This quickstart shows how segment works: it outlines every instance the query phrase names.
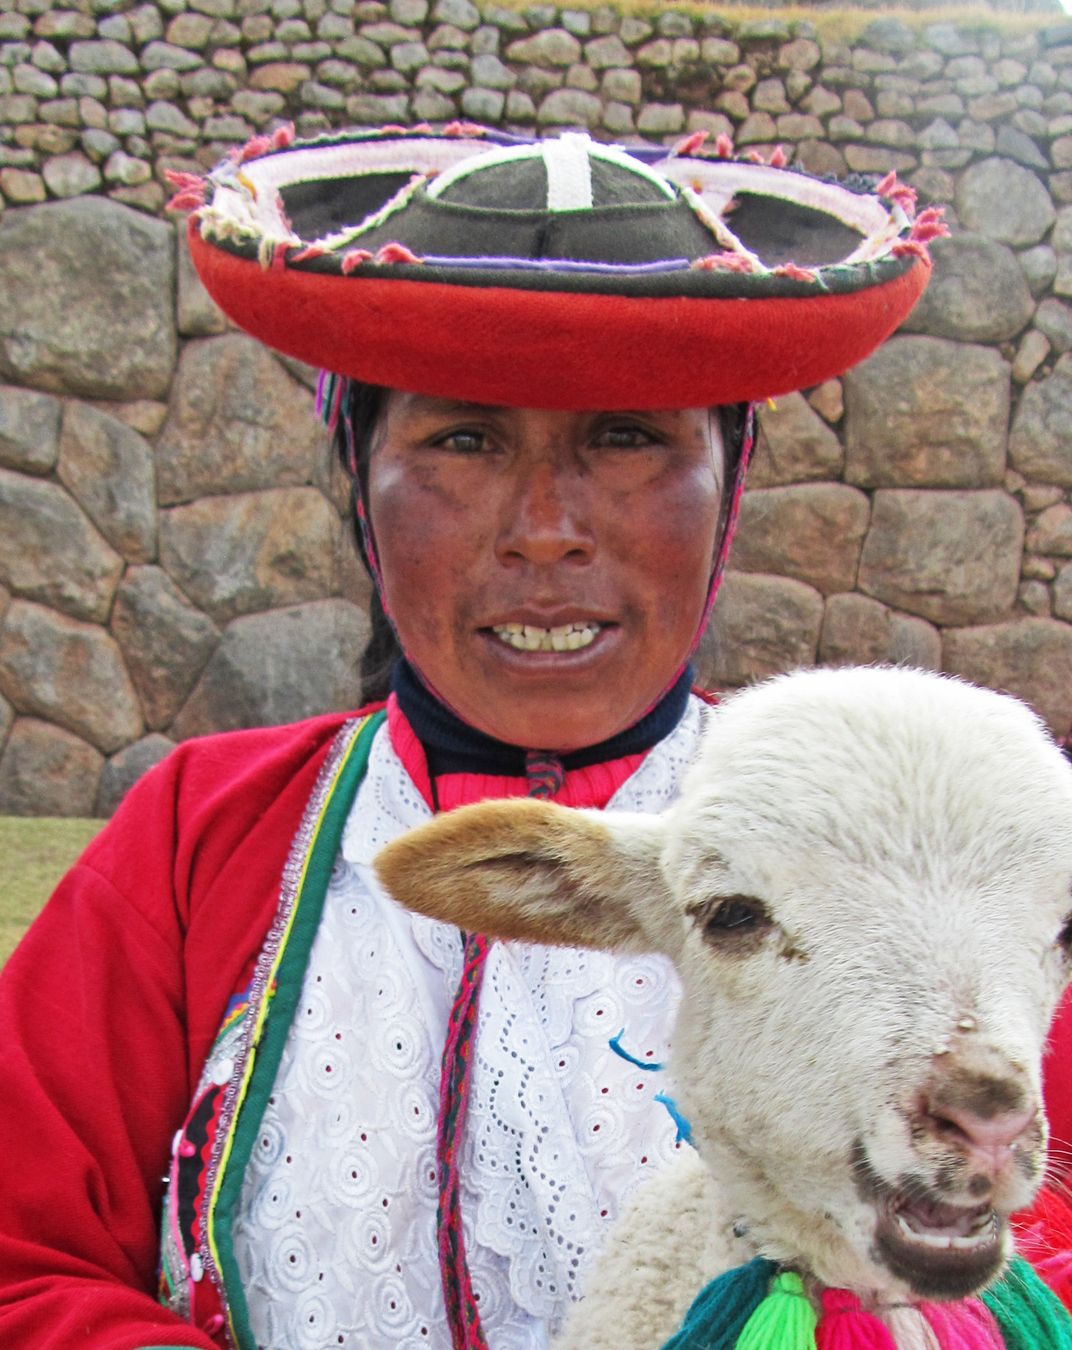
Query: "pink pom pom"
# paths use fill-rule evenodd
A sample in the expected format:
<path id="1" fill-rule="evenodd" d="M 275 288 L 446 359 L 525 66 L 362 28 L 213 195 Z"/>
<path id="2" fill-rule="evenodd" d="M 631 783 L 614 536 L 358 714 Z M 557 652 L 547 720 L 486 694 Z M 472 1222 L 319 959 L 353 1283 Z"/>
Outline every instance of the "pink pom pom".
<path id="1" fill-rule="evenodd" d="M 755 269 L 752 260 L 745 255 L 728 252 L 718 254 L 711 254 L 695 261 L 691 265 L 693 269 L 709 271 L 724 271 L 744 273 L 752 273 Z"/>
<path id="2" fill-rule="evenodd" d="M 929 262 L 930 255 L 926 245 L 917 241 L 909 239 L 900 241 L 894 245 L 890 251 L 893 257 L 901 257 L 911 255 Z"/>
<path id="3" fill-rule="evenodd" d="M 794 263 L 790 262 L 778 266 L 773 271 L 773 275 L 804 281 L 813 282 L 817 281 L 817 274 L 813 269 L 803 268 Z"/>
<path id="4" fill-rule="evenodd" d="M 716 139 L 715 144 L 715 152 L 717 157 L 725 159 L 732 159 L 734 155 L 735 151 L 734 143 L 731 137 L 726 133 L 720 133 Z"/>
<path id="5" fill-rule="evenodd" d="M 253 137 L 236 152 L 232 152 L 232 159 L 237 163 L 241 164 L 262 156 L 272 149 L 272 137 L 265 135 L 259 135 Z"/>
<path id="6" fill-rule="evenodd" d="M 673 147 L 672 154 L 676 156 L 692 155 L 703 146 L 710 134 L 705 130 L 700 130 L 684 138 Z"/>
<path id="7" fill-rule="evenodd" d="M 393 242 L 384 245 L 376 252 L 374 260 L 376 264 L 419 264 L 423 261 L 403 244 Z"/>
<path id="8" fill-rule="evenodd" d="M 348 251 L 342 256 L 341 269 L 343 275 L 348 275 L 362 263 L 370 261 L 372 257 L 371 251 L 364 249 L 353 249 Z"/>
<path id="9" fill-rule="evenodd" d="M 935 238 L 947 237 L 950 232 L 948 227 L 943 218 L 943 209 L 939 207 L 930 207 L 921 212 L 914 222 L 910 234 L 910 238 L 924 244 Z"/>

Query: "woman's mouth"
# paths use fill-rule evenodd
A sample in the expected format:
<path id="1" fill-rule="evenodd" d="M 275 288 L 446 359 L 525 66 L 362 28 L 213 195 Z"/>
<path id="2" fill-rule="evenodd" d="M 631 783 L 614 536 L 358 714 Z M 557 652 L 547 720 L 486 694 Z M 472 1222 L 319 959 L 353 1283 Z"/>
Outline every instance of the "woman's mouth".
<path id="1" fill-rule="evenodd" d="M 575 651 L 589 646 L 594 642 L 604 625 L 592 620 L 568 623 L 551 627 L 539 627 L 518 622 L 511 622 L 493 626 L 492 631 L 499 640 L 515 650 L 527 652 L 560 652 Z"/>

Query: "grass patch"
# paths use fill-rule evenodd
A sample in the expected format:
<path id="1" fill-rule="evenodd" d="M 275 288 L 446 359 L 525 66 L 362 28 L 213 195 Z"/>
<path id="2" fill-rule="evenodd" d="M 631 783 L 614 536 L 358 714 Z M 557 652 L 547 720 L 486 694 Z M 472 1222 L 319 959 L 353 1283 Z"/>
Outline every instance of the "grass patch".
<path id="1" fill-rule="evenodd" d="M 27 818 L 0 817 L 0 916 L 0 966 L 4 962 L 61 877 L 106 822 L 89 819 Z"/>
<path id="2" fill-rule="evenodd" d="M 749 23 L 779 20 L 791 26 L 802 21 L 812 25 L 821 36 L 831 40 L 850 42 L 858 38 L 875 19 L 895 16 L 915 31 L 940 23 L 950 23 L 962 29 L 1002 34 L 1033 32 L 1063 23 L 1066 16 L 1059 12 L 992 10 L 954 0 L 947 4 L 921 10 L 894 0 L 889 3 L 866 8 L 849 5 L 822 10 L 798 3 L 772 8 L 750 3 L 715 4 L 699 0 L 615 0 L 611 5 L 605 0 L 553 0 L 560 10 L 592 10 L 610 8 L 620 15 L 652 19 L 668 11 L 685 13 L 696 20 L 715 15 L 736 30 Z M 533 6 L 535 0 L 494 0 L 499 7 L 524 12 Z"/>

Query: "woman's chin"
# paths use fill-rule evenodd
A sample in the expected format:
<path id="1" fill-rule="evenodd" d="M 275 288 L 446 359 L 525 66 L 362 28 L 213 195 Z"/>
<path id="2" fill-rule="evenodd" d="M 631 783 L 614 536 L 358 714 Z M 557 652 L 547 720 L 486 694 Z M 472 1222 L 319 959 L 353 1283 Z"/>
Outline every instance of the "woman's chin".
<path id="1" fill-rule="evenodd" d="M 663 685 L 656 688 L 638 687 L 636 663 L 630 660 L 622 628 L 608 624 L 586 646 L 569 649 L 525 649 L 507 642 L 488 628 L 479 632 L 479 675 L 458 699 L 451 699 L 449 690 L 437 690 L 469 724 L 506 743 L 567 753 L 600 743 L 632 725 L 660 695 Z"/>

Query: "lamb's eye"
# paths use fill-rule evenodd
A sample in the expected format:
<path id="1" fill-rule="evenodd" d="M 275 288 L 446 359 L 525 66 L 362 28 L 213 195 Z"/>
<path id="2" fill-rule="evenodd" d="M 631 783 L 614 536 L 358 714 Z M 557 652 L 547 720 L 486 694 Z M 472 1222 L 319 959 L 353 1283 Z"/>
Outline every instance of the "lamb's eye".
<path id="1" fill-rule="evenodd" d="M 772 919 L 764 904 L 756 898 L 742 895 L 715 898 L 696 905 L 690 912 L 708 942 L 722 946 L 740 946 L 758 941 L 764 932 L 772 926 Z"/>
<path id="2" fill-rule="evenodd" d="M 1057 944 L 1064 952 L 1066 956 L 1072 958 L 1072 914 L 1069 914 L 1065 919 L 1062 927 L 1058 935 Z"/>

